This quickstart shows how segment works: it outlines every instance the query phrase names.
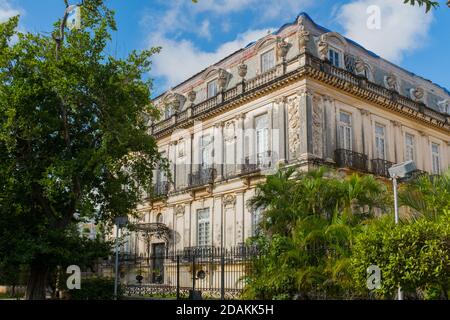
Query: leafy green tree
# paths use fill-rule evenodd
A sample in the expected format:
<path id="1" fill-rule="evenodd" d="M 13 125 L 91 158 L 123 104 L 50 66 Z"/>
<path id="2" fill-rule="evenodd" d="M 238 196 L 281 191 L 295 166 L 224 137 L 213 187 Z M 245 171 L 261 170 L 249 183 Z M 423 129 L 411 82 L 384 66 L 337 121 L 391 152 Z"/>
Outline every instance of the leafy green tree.
<path id="1" fill-rule="evenodd" d="M 110 38 L 110 31 L 116 29 L 113 12 L 104 5 L 102 0 L 85 0 L 82 9 L 82 29 L 69 32 L 63 29 L 64 39 L 43 34 L 17 33 L 18 16 L 0 25 L 0 182 L 0 265 L 25 265 L 30 269 L 26 298 L 31 299 L 43 299 L 49 274 L 58 266 L 79 261 L 84 249 L 90 246 L 89 242 L 73 231 L 77 223 L 86 218 L 93 218 L 107 226 L 118 216 L 133 214 L 143 192 L 151 187 L 152 170 L 160 158 L 154 138 L 148 134 L 148 122 L 158 116 L 157 110 L 150 102 L 151 80 L 143 80 L 143 75 L 150 70 L 150 57 L 159 49 L 153 49 L 140 52 L 133 51 L 126 59 L 117 59 L 106 54 L 105 48 Z M 60 20 L 55 25 L 54 35 L 59 34 Z M 97 253 L 104 251 L 100 248 L 92 251 Z"/>
<path id="2" fill-rule="evenodd" d="M 248 298 L 283 299 L 296 297 L 301 299 L 318 298 L 320 294 L 325 294 L 329 297 L 351 297 L 353 282 L 349 267 L 352 247 L 355 235 L 360 229 L 361 225 L 374 215 L 377 209 L 386 210 L 389 206 L 385 185 L 370 176 L 351 175 L 347 177 L 324 168 L 308 172 L 298 172 L 292 169 L 281 170 L 274 175 L 268 177 L 265 183 L 258 186 L 254 197 L 249 201 L 249 205 L 254 208 L 265 207 L 261 224 L 262 233 L 253 240 L 262 250 L 261 256 L 255 259 L 252 272 L 249 276 L 244 296 Z"/>
<path id="3" fill-rule="evenodd" d="M 450 211 L 446 210 L 434 222 L 423 217 L 411 222 L 395 225 L 392 218 L 388 216 L 375 221 L 357 236 L 352 258 L 352 266 L 355 282 L 361 291 L 366 289 L 367 274 L 366 270 L 369 265 L 377 265 L 381 271 L 381 288 L 374 290 L 379 297 L 393 298 L 398 286 L 401 286 L 407 297 L 414 298 L 436 299 L 441 298 L 448 299 L 450 284 Z"/>

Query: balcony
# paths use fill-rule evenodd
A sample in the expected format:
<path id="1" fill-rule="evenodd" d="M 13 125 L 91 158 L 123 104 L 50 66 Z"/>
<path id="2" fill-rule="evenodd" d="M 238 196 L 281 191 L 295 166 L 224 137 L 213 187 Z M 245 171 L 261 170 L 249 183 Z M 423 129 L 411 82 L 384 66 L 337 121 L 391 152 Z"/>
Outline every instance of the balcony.
<path id="1" fill-rule="evenodd" d="M 347 168 L 360 171 L 367 172 L 368 170 L 368 157 L 364 154 L 345 149 L 336 149 L 335 152 L 335 159 L 336 165 L 340 168 Z"/>
<path id="2" fill-rule="evenodd" d="M 213 183 L 216 175 L 216 170 L 214 167 L 208 166 L 203 166 L 199 165 L 196 171 L 191 174 L 189 174 L 189 187 L 197 187 Z"/>
<path id="3" fill-rule="evenodd" d="M 389 177 L 390 177 L 388 170 L 394 163 L 383 159 L 372 159 L 371 162 L 372 173 L 378 176 Z"/>
<path id="4" fill-rule="evenodd" d="M 153 198 L 158 198 L 162 197 L 167 196 L 169 188 L 169 182 L 167 181 L 161 181 L 159 182 L 158 182 L 154 185 L 152 195 Z"/>
<path id="5" fill-rule="evenodd" d="M 386 88 L 381 84 L 374 83 L 351 72 L 344 69 L 335 67 L 306 52 L 301 58 L 302 64 L 295 69 L 291 71 L 278 74 L 275 68 L 253 78 L 246 80 L 245 85 L 239 83 L 214 97 L 210 98 L 191 106 L 170 118 L 152 124 L 152 134 L 158 137 L 167 134 L 179 126 L 183 126 L 204 115 L 215 113 L 217 109 L 222 108 L 229 104 L 234 106 L 241 98 L 243 102 L 249 96 L 266 92 L 265 88 L 279 88 L 304 76 L 319 80 L 351 93 L 357 93 L 362 98 L 379 103 L 391 109 L 400 110 L 420 119 L 437 126 L 450 129 L 450 117 L 423 104 Z M 286 63 L 289 65 L 300 58 L 296 57 Z"/>
<path id="6" fill-rule="evenodd" d="M 256 164 L 258 168 L 263 170 L 265 169 L 269 169 L 272 165 L 272 155 L 271 151 L 266 151 L 264 152 L 258 153 L 256 156 Z"/>

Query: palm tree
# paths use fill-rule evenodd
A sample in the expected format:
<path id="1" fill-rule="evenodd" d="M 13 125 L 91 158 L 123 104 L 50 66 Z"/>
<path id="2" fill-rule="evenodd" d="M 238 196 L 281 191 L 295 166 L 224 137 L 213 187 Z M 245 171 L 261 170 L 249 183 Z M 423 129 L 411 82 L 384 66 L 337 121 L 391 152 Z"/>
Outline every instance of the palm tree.
<path id="1" fill-rule="evenodd" d="M 425 175 L 420 176 L 404 185 L 401 189 L 399 195 L 400 205 L 406 206 L 412 209 L 412 217 L 415 218 L 424 217 L 435 221 L 445 208 L 450 209 L 450 170 L 442 175 L 435 175 L 431 176 Z"/>
<path id="2" fill-rule="evenodd" d="M 261 224 L 262 233 L 259 239 L 264 245 L 265 254 L 256 266 L 254 275 L 250 282 L 250 288 L 264 287 L 264 296 L 255 295 L 260 298 L 273 298 L 267 293 L 296 295 L 305 298 L 317 297 L 318 292 L 327 292 L 339 297 L 352 281 L 349 271 L 351 249 L 356 232 L 359 232 L 359 226 L 372 216 L 375 208 L 387 209 L 388 204 L 386 186 L 371 176 L 361 176 L 357 175 L 345 176 L 322 166 L 321 168 L 307 172 L 300 172 L 293 169 L 281 170 L 274 175 L 267 178 L 267 182 L 258 186 L 254 197 L 249 201 L 249 205 L 254 208 L 265 207 Z"/>

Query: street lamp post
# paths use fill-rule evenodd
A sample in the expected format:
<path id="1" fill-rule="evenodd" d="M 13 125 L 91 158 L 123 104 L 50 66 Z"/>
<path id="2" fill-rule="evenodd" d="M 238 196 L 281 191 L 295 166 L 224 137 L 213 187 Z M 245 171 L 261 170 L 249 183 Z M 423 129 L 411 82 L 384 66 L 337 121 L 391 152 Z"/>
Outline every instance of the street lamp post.
<path id="1" fill-rule="evenodd" d="M 388 169 L 390 175 L 392 179 L 393 184 L 394 202 L 394 206 L 395 224 L 398 225 L 399 221 L 398 199 L 397 184 L 397 179 L 405 177 L 416 169 L 414 162 L 411 160 L 393 166 Z M 403 293 L 401 288 L 399 285 L 397 296 L 398 300 L 403 300 Z"/>
<path id="2" fill-rule="evenodd" d="M 115 250 L 115 272 L 114 293 L 114 298 L 117 299 L 118 287 L 118 277 L 119 257 L 119 249 L 118 251 L 119 245 L 118 246 L 119 236 L 119 229 L 126 225 L 128 221 L 128 219 L 125 215 L 124 217 L 117 217 L 115 220 L 116 229 Z"/>

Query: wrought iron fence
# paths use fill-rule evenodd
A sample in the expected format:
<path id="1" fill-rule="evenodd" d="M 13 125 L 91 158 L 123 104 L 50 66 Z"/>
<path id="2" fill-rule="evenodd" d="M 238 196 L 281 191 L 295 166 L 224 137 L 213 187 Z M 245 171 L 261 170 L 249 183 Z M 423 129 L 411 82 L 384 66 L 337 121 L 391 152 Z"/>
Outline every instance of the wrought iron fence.
<path id="1" fill-rule="evenodd" d="M 245 286 L 245 276 L 251 269 L 251 262 L 258 254 L 258 250 L 254 247 L 241 245 L 227 249 L 209 246 L 199 247 L 189 247 L 173 252 L 165 252 L 145 258 L 136 257 L 134 268 L 135 279 L 129 279 L 128 283 L 122 283 L 123 288 L 126 296 L 153 296 L 171 297 L 179 299 L 219 298 L 226 299 L 239 298 Z"/>

